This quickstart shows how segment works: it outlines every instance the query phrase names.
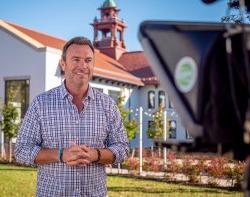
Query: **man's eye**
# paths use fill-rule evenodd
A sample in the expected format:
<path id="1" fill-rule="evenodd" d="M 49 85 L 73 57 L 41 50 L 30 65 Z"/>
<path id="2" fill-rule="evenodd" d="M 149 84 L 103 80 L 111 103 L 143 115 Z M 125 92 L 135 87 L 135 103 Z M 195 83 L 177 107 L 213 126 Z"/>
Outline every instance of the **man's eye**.
<path id="1" fill-rule="evenodd" d="M 79 62 L 81 60 L 77 58 L 73 58 L 72 61 L 75 62 Z"/>
<path id="2" fill-rule="evenodd" d="M 86 63 L 90 63 L 92 60 L 93 59 L 86 59 Z"/>

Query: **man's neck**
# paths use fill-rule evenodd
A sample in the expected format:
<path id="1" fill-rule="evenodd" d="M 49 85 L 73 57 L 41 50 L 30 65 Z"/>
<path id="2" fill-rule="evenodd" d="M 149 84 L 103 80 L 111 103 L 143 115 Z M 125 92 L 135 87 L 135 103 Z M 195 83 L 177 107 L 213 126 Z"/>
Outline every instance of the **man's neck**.
<path id="1" fill-rule="evenodd" d="M 65 83 L 66 88 L 68 91 L 73 97 L 75 99 L 79 100 L 79 99 L 81 100 L 86 96 L 88 92 L 88 87 L 89 87 L 88 83 L 87 85 L 84 85 L 79 87 L 75 86 L 72 84 L 67 83 L 67 80 Z"/>

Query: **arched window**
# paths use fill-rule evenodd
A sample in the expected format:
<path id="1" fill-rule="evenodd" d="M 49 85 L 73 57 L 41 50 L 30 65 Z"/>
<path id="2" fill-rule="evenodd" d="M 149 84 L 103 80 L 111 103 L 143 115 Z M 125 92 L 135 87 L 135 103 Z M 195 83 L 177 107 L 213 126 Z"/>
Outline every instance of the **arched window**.
<path id="1" fill-rule="evenodd" d="M 159 107 L 162 106 L 160 107 L 165 107 L 166 105 L 166 101 L 165 92 L 163 91 L 159 91 L 158 96 L 158 103 Z"/>
<path id="2" fill-rule="evenodd" d="M 177 129 L 176 121 L 174 120 L 170 120 L 169 123 L 169 138 L 174 139 L 176 138 L 176 127 Z"/>
<path id="3" fill-rule="evenodd" d="M 172 102 L 172 101 L 169 100 L 169 108 L 173 109 L 174 107 L 174 106 Z"/>
<path id="4" fill-rule="evenodd" d="M 187 129 L 186 130 L 186 139 L 192 139 L 192 137 L 189 133 Z"/>
<path id="5" fill-rule="evenodd" d="M 148 92 L 148 108 L 151 109 L 155 108 L 155 92 L 151 90 L 151 91 Z"/>

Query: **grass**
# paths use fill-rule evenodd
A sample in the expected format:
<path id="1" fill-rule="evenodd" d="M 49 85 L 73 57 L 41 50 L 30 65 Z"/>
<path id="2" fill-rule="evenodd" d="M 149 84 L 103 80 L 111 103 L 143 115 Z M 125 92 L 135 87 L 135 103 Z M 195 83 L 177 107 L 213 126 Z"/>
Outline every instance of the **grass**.
<path id="1" fill-rule="evenodd" d="M 202 187 L 186 186 L 178 184 L 171 184 L 160 182 L 146 180 L 129 178 L 113 176 L 108 176 L 108 193 L 109 197 L 150 197 L 154 196 L 161 197 L 184 197 L 182 196 L 189 197 L 241 197 L 244 195 L 240 192 L 230 191 L 226 190 L 206 188 Z M 7 165 L 0 164 L 0 197 L 24 197 L 35 196 L 36 178 L 36 169 L 30 168 Z"/>
<path id="2" fill-rule="evenodd" d="M 36 169 L 30 168 L 19 167 L 7 165 L 0 165 L 0 196 L 3 197 L 24 197 L 35 196 L 36 178 Z"/>

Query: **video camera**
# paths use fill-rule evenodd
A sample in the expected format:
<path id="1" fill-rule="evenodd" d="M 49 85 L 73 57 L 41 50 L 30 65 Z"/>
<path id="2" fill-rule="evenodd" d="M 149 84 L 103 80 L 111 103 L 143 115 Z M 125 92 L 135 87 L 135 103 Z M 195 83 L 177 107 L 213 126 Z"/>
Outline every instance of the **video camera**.
<path id="1" fill-rule="evenodd" d="M 146 21 L 141 24 L 139 32 L 139 39 L 155 75 L 159 78 L 162 85 L 166 90 L 179 116 L 181 117 L 182 123 L 194 140 L 192 143 L 167 141 L 157 141 L 156 144 L 161 146 L 168 147 L 174 146 L 187 151 L 218 152 L 222 154 L 231 153 L 234 159 L 244 160 L 250 153 L 250 70 L 249 61 L 250 39 L 250 25 L 240 24 L 206 23 L 184 22 L 150 21 Z M 245 1 L 248 9 L 250 6 L 249 1 Z"/>

